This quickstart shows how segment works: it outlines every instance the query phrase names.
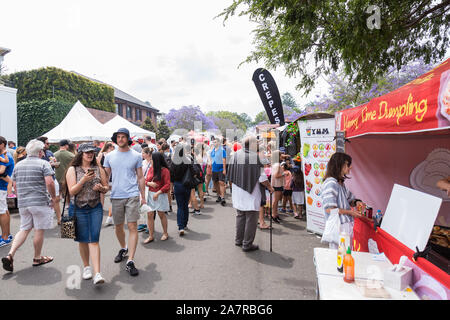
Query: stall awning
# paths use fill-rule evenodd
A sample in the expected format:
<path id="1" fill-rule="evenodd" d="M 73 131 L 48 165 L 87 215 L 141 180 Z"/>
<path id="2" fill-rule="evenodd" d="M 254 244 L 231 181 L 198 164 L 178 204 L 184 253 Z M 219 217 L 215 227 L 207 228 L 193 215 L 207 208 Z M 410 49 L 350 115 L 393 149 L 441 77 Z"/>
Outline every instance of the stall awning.
<path id="1" fill-rule="evenodd" d="M 373 99 L 366 104 L 350 109 L 341 111 L 336 113 L 336 126 L 337 130 L 346 132 L 346 137 L 350 138 L 368 134 L 395 134 L 450 129 L 450 58 L 438 66 L 402 87 L 383 96 Z"/>

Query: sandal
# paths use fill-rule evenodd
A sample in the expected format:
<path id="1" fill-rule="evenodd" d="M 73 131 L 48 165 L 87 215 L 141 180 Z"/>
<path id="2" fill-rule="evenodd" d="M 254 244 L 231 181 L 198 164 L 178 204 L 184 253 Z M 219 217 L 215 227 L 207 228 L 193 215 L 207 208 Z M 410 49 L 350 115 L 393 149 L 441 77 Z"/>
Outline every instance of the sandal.
<path id="1" fill-rule="evenodd" d="M 33 266 L 39 266 L 44 264 L 49 263 L 53 261 L 53 257 L 43 256 L 42 255 L 39 259 L 33 258 Z"/>
<path id="2" fill-rule="evenodd" d="M 166 234 L 163 234 L 162 238 L 161 236 L 161 241 L 164 241 L 168 239 L 170 237 Z"/>
<path id="3" fill-rule="evenodd" d="M 11 254 L 6 255 L 8 256 L 2 258 L 2 261 L 4 270 L 12 272 L 13 270 L 13 258 Z"/>
<path id="4" fill-rule="evenodd" d="M 272 227 L 265 225 L 267 226 L 261 227 L 262 226 L 258 227 L 262 230 L 267 230 L 274 229 Z"/>
<path id="5" fill-rule="evenodd" d="M 148 237 L 144 242 L 144 244 L 147 244 L 154 241 L 154 238 L 150 237 Z"/>

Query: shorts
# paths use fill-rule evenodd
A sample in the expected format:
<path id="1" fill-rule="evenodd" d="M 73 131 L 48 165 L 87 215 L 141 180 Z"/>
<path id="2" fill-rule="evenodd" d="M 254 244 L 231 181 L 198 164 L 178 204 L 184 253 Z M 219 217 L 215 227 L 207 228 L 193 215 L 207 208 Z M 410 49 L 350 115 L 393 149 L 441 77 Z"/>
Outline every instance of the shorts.
<path id="1" fill-rule="evenodd" d="M 87 205 L 81 208 L 77 207 L 75 212 L 76 220 L 76 236 L 75 241 L 85 243 L 95 243 L 99 242 L 100 230 L 102 225 L 103 213 L 103 208 L 100 202 L 96 207 L 92 208 Z M 72 202 L 69 207 L 69 216 L 73 216 L 75 207 Z"/>
<path id="2" fill-rule="evenodd" d="M 5 214 L 8 209 L 7 200 L 7 191 L 1 190 L 0 191 L 0 215 L 3 214 Z"/>
<path id="3" fill-rule="evenodd" d="M 281 192 L 285 189 L 282 187 L 273 187 L 275 192 L 278 192 L 276 191 Z"/>
<path id="4" fill-rule="evenodd" d="M 294 191 L 292 195 L 292 200 L 294 204 L 303 205 L 304 203 L 304 192 L 300 191 Z"/>
<path id="5" fill-rule="evenodd" d="M 52 229 L 52 223 L 53 211 L 50 207 L 46 206 L 33 206 L 31 207 L 19 208 L 19 212 L 21 220 L 20 230 L 30 230 L 32 229 L 41 230 Z"/>
<path id="6" fill-rule="evenodd" d="M 140 196 L 128 198 L 122 199 L 111 199 L 112 211 L 113 220 L 115 225 L 119 225 L 124 223 L 126 216 L 127 223 L 131 223 L 139 221 L 140 216 L 140 210 L 139 212 L 140 204 Z"/>
<path id="7" fill-rule="evenodd" d="M 283 196 L 289 196 L 287 197 L 292 196 L 293 191 L 291 190 L 287 190 L 286 188 L 283 192 Z"/>
<path id="8" fill-rule="evenodd" d="M 155 202 L 153 199 L 154 192 L 149 191 L 148 194 L 147 200 L 147 204 L 150 208 L 150 211 L 156 211 L 165 212 L 169 211 L 169 204 L 168 193 L 163 193 L 159 195 L 157 200 Z"/>
<path id="9" fill-rule="evenodd" d="M 222 171 L 218 172 L 212 172 L 212 180 L 215 182 L 220 181 L 225 182 L 225 176 Z"/>

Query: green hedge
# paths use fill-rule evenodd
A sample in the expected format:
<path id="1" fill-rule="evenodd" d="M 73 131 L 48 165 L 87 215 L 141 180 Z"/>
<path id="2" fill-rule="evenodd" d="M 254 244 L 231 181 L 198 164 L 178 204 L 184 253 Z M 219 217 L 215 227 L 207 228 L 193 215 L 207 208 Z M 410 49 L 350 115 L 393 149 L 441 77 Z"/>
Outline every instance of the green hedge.
<path id="1" fill-rule="evenodd" d="M 71 72 L 69 72 L 53 67 L 49 67 L 39 69 L 14 73 L 6 76 L 6 77 L 14 87 L 18 89 L 17 96 L 18 102 L 27 102 L 32 100 L 39 101 L 50 99 L 55 99 L 69 102 L 73 105 L 78 100 L 86 107 L 112 112 L 115 112 L 114 97 L 114 89 L 108 85 L 95 82 Z"/>
<path id="2" fill-rule="evenodd" d="M 25 146 L 30 140 L 38 137 L 48 132 L 60 123 L 66 116 L 73 106 L 73 104 L 68 102 L 55 99 L 49 99 L 42 101 L 37 101 L 17 102 L 17 118 L 18 140 L 18 145 Z"/>

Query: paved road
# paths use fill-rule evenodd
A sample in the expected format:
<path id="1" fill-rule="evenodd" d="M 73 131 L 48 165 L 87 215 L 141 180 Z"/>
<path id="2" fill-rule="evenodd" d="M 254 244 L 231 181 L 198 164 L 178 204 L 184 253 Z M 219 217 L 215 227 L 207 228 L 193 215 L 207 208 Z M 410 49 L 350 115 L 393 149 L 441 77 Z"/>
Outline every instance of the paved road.
<path id="1" fill-rule="evenodd" d="M 235 212 L 231 205 L 231 198 L 228 194 L 226 208 L 216 204 L 213 198 L 209 198 L 200 216 L 189 215 L 189 232 L 183 237 L 178 237 L 175 212 L 169 216 L 169 240 L 159 242 L 162 232 L 159 217 L 156 222 L 155 242 L 144 245 L 143 241 L 148 234 L 140 233 L 135 266 L 141 271 L 138 277 L 132 278 L 125 270 L 125 262 L 117 264 L 112 261 L 119 250 L 119 246 L 112 226 L 102 227 L 100 243 L 101 247 L 102 273 L 107 282 L 100 287 L 94 287 L 91 280 L 80 280 L 80 289 L 74 287 L 77 269 L 80 273 L 82 268 L 77 244 L 73 240 L 59 239 L 59 231 L 57 227 L 46 232 L 43 254 L 56 257 L 53 262 L 39 267 L 32 267 L 33 248 L 31 236 L 16 254 L 14 267 L 15 271 L 11 274 L 1 269 L 1 278 L 0 293 L 3 299 L 161 299 L 190 299 L 199 300 L 210 299 L 245 300 L 249 299 L 264 300 L 290 300 L 315 299 L 315 273 L 312 259 L 314 247 L 324 247 L 318 236 L 306 231 L 306 223 L 285 215 L 283 225 L 274 224 L 273 237 L 273 252 L 270 252 L 269 231 L 257 231 L 255 243 L 259 245 L 260 250 L 246 253 L 234 245 L 235 219 Z M 11 231 L 16 232 L 20 223 L 19 214 L 11 214 Z M 10 246 L 0 248 L 0 256 L 6 256 Z"/>

